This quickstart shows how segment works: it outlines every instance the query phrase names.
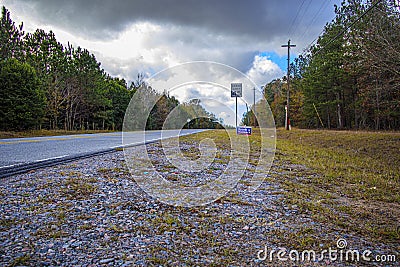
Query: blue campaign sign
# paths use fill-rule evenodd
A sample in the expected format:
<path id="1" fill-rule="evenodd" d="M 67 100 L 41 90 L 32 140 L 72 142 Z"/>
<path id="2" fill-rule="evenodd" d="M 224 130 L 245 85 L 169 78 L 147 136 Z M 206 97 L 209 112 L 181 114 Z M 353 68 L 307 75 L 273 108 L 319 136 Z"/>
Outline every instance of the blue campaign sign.
<path id="1" fill-rule="evenodd" d="M 238 126 L 236 129 L 238 135 L 251 135 L 252 133 L 252 127 L 246 126 Z"/>

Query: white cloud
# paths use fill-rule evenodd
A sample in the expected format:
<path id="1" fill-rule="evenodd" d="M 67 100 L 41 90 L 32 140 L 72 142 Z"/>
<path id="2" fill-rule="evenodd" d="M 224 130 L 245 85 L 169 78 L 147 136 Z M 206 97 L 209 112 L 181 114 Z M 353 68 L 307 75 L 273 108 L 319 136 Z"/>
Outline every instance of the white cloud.
<path id="1" fill-rule="evenodd" d="M 231 116 L 228 112 L 223 111 L 219 113 L 218 116 L 218 117 L 223 119 L 224 121 L 228 118 L 232 117 Z"/>
<path id="2" fill-rule="evenodd" d="M 247 73 L 248 77 L 257 85 L 260 86 L 264 85 L 272 80 L 276 78 L 281 77 L 284 75 L 284 71 L 280 69 L 280 67 L 266 56 L 255 55 L 254 59 L 253 64 L 251 68 Z"/>
<path id="3" fill-rule="evenodd" d="M 170 95 L 174 96 L 182 103 L 195 98 L 200 99 L 203 106 L 209 111 L 217 115 L 222 113 L 224 115 L 227 111 L 230 116 L 225 116 L 225 122 L 231 125 L 235 125 L 235 113 L 236 99 L 231 97 L 230 88 L 230 84 L 234 82 L 238 82 L 242 83 L 243 93 L 243 97 L 238 98 L 238 116 L 240 117 L 246 110 L 246 103 L 249 108 L 254 102 L 254 94 L 257 102 L 262 96 L 259 90 L 254 91 L 253 88 L 259 88 L 249 78 L 247 75 L 227 65 L 211 62 L 190 62 L 192 63 L 181 64 L 165 70 L 148 80 L 149 85 L 161 92 L 165 89 L 169 90 Z"/>

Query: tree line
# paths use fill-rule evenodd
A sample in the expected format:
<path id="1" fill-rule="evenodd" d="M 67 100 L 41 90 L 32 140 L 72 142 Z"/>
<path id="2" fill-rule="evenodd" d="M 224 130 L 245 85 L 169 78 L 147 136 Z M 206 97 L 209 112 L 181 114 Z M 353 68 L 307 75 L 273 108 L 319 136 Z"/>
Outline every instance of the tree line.
<path id="1" fill-rule="evenodd" d="M 149 90 L 144 81 L 144 74 L 138 74 L 137 79 L 129 84 L 123 79 L 111 76 L 104 71 L 94 55 L 84 48 L 72 46 L 69 42 L 66 47 L 58 41 L 52 31 L 46 32 L 39 28 L 33 33 L 24 33 L 23 24 L 17 26 L 11 18 L 9 11 L 3 5 L 0 26 L 0 98 L 2 102 L 0 109 L 0 130 L 21 130 L 40 129 L 89 130 L 121 130 L 125 112 L 134 93 L 138 90 Z M 159 96 L 159 100 L 151 112 L 146 125 L 146 129 L 161 129 L 164 121 L 170 111 L 179 105 L 179 101 L 165 92 L 161 94 L 151 89 L 152 94 Z M 182 106 L 187 107 L 187 117 L 190 118 L 190 111 L 194 109 L 202 111 L 196 114 L 201 118 L 194 119 L 189 126 L 206 128 L 217 127 L 213 121 L 215 116 L 205 111 L 199 102 L 192 102 Z"/>
<path id="2" fill-rule="evenodd" d="M 382 130 L 400 130 L 400 7 L 392 0 L 368 1 L 364 4 L 362 0 L 348 0 L 342 2 L 341 6 L 335 6 L 336 17 L 324 27 L 323 33 L 319 37 L 316 42 L 295 59 L 290 68 L 291 81 L 290 86 L 290 117 L 292 125 L 309 128 L 321 127 L 328 128 L 367 129 Z M 278 126 L 284 125 L 287 86 L 286 77 L 269 82 L 264 88 L 264 94 L 269 103 Z"/>

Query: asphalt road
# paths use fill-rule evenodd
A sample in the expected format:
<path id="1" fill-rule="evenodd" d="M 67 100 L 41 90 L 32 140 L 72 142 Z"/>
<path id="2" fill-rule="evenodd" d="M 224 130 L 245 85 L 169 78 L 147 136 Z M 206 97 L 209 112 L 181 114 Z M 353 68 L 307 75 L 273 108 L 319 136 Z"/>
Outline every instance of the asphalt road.
<path id="1" fill-rule="evenodd" d="M 185 130 L 174 130 L 160 131 L 146 131 L 145 134 L 141 133 L 124 133 L 124 144 L 122 142 L 122 132 L 108 133 L 59 136 L 54 136 L 23 138 L 0 139 L 0 170 L 5 168 L 32 163 L 72 157 L 76 155 L 88 154 L 119 147 L 123 145 L 129 145 L 141 144 L 145 142 L 155 141 L 160 139 L 199 132 L 204 130 L 194 129 Z"/>

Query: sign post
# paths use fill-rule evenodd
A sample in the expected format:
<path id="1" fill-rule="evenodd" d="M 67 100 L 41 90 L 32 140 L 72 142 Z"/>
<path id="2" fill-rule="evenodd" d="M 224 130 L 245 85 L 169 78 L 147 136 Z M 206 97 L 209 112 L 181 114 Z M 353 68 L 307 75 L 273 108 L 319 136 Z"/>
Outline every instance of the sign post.
<path id="1" fill-rule="evenodd" d="M 242 97 L 242 83 L 231 83 L 231 97 L 235 97 L 236 99 L 236 128 L 238 127 L 237 118 L 237 99 L 238 97 Z"/>

